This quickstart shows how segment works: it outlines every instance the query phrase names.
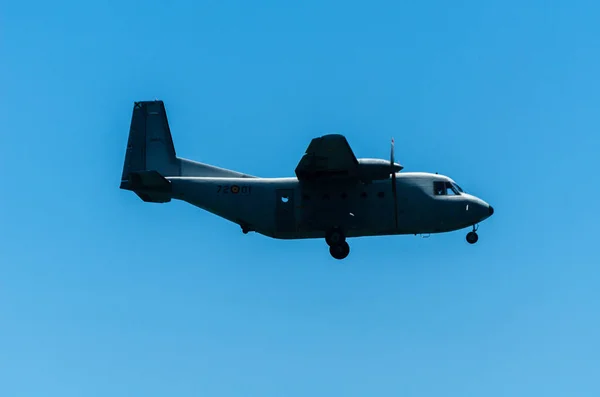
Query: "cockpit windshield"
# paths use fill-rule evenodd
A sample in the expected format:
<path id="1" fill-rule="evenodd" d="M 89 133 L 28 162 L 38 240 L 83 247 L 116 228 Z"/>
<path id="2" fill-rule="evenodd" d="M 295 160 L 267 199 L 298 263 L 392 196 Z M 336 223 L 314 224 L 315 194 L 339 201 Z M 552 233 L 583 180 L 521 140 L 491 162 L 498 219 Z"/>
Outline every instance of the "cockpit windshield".
<path id="1" fill-rule="evenodd" d="M 434 195 L 439 196 L 444 195 L 459 195 L 464 192 L 458 185 L 452 182 L 442 181 L 434 181 L 433 184 L 434 191 Z"/>

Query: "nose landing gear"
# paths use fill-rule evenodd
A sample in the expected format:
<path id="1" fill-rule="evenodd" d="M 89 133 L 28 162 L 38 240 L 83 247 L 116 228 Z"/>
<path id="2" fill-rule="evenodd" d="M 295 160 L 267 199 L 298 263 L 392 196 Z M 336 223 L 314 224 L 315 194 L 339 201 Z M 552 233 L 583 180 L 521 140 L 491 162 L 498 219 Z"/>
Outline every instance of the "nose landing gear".
<path id="1" fill-rule="evenodd" d="M 474 225 L 473 226 L 473 230 L 466 235 L 466 239 L 469 244 L 475 244 L 478 240 L 478 236 L 477 232 L 478 226 Z"/>
<path id="2" fill-rule="evenodd" d="M 345 259 L 348 255 L 350 251 L 349 245 L 346 241 L 345 237 L 342 231 L 338 228 L 335 228 L 328 232 L 325 238 L 326 242 L 329 246 L 330 255 L 334 258 L 340 260 Z"/>

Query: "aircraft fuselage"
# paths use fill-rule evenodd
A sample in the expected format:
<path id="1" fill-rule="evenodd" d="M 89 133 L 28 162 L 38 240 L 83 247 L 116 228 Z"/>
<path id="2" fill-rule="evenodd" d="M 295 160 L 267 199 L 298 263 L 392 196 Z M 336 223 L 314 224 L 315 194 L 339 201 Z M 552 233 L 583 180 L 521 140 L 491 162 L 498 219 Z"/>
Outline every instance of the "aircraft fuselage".
<path id="1" fill-rule="evenodd" d="M 434 182 L 454 182 L 449 178 L 439 174 L 419 173 L 398 173 L 396 177 L 398 221 L 396 226 L 394 203 L 391 187 L 391 179 L 374 181 L 368 184 L 346 184 L 342 181 L 325 184 L 312 184 L 301 182 L 296 178 L 231 178 L 175 177 L 167 178 L 172 184 L 171 198 L 182 200 L 237 224 L 247 231 L 253 231 L 270 237 L 282 239 L 323 238 L 332 224 L 344 230 L 346 237 L 353 237 L 398 234 L 422 234 L 446 232 L 461 229 L 478 223 L 490 216 L 493 211 L 489 205 L 476 197 L 463 192 L 453 195 L 434 195 Z"/>

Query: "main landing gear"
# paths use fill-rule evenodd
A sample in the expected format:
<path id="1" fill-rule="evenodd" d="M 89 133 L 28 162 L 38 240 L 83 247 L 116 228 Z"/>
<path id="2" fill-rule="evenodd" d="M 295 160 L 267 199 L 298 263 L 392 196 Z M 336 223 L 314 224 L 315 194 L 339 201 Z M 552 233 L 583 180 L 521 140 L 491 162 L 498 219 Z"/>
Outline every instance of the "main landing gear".
<path id="1" fill-rule="evenodd" d="M 478 227 L 475 225 L 473 225 L 473 230 L 466 235 L 466 239 L 469 244 L 475 244 L 478 240 L 478 236 L 477 231 Z"/>
<path id="2" fill-rule="evenodd" d="M 328 232 L 325 238 L 326 242 L 329 246 L 329 250 L 332 257 L 336 259 L 341 260 L 347 257 L 350 251 L 349 245 L 346 241 L 345 237 L 342 231 L 337 228 L 335 228 Z"/>

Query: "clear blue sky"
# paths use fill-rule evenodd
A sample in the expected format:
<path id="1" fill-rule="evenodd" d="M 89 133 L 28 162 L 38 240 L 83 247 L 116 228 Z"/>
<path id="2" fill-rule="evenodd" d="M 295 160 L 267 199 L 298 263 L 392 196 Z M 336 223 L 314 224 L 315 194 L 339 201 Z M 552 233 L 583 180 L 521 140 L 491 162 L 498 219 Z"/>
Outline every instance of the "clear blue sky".
<path id="1" fill-rule="evenodd" d="M 0 395 L 5 396 L 397 396 L 600 396 L 600 261 L 597 253 L 599 185 L 600 73 L 600 5 L 592 1 L 428 1 L 402 6 L 398 2 L 164 1 L 23 1 L 2 2 L 0 62 L 1 108 L 0 159 L 2 178 L 0 245 Z M 145 204 L 133 194 L 118 189 L 133 102 L 156 98 L 165 100 L 177 151 L 181 156 L 263 176 L 290 176 L 312 136 L 333 132 L 346 134 L 358 157 L 388 157 L 390 137 L 396 138 L 396 157 L 408 170 L 444 173 L 494 206 L 496 214 L 480 226 L 480 241 L 473 247 L 464 242 L 467 230 L 423 239 L 414 236 L 353 239 L 351 256 L 341 263 L 330 258 L 324 241 L 276 241 L 255 234 L 243 235 L 237 226 L 181 202 L 159 205 Z"/>

